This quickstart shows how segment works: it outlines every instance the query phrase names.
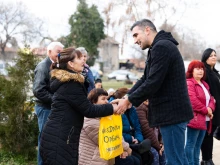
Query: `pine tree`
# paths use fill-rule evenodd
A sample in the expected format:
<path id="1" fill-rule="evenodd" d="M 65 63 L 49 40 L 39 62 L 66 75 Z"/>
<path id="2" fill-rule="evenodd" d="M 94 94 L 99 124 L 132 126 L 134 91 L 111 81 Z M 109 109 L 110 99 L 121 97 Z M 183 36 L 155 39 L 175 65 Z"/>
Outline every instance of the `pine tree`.
<path id="1" fill-rule="evenodd" d="M 0 76 L 0 109 L 1 119 L 5 119 L 0 121 L 0 143 L 3 151 L 12 153 L 15 155 L 21 155 L 27 160 L 31 160 L 36 157 L 36 151 L 38 131 L 37 122 L 36 118 L 33 113 L 34 104 L 31 97 L 29 97 L 27 93 L 31 91 L 30 86 L 34 76 L 34 69 L 38 61 L 31 51 L 29 47 L 24 47 L 26 48 L 18 50 L 18 58 L 16 62 L 15 66 L 8 68 L 9 77 Z"/>
<path id="2" fill-rule="evenodd" d="M 69 23 L 71 27 L 71 32 L 69 36 L 67 38 L 67 45 L 64 46 L 69 46 L 73 45 L 77 47 L 81 47 L 81 46 L 85 47 L 89 54 L 90 58 L 88 62 L 91 65 L 95 64 L 94 63 L 95 58 L 97 58 L 98 54 L 97 48 L 100 41 L 105 38 L 104 31 L 104 22 L 100 15 L 98 11 L 97 6 L 93 5 L 89 8 L 85 1 L 86 0 L 79 0 L 79 5 L 77 6 L 77 10 L 69 19 Z"/>

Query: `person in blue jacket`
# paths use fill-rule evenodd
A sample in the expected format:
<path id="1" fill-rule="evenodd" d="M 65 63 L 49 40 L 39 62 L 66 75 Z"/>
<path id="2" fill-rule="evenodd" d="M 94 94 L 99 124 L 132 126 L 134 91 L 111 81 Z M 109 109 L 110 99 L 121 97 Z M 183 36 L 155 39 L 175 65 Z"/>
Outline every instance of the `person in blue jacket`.
<path id="1" fill-rule="evenodd" d="M 150 144 L 148 139 L 145 141 L 142 133 L 140 124 L 136 110 L 134 106 L 132 106 L 132 107 L 126 110 L 124 114 L 120 115 L 122 116 L 123 132 L 123 137 L 126 142 L 130 144 L 130 146 L 132 149 L 132 154 L 137 157 L 139 158 L 139 159 L 142 163 L 140 164 L 152 164 L 149 162 L 152 162 L 152 157 L 149 157 L 149 153 L 151 152 L 146 152 L 144 150 L 143 154 L 139 149 L 143 142 L 146 144 L 146 141 L 149 145 L 144 145 L 147 146 L 148 146 L 148 151 L 150 150 Z M 113 95 L 109 96 L 109 102 L 113 101 L 114 99 L 118 99 L 123 98 L 124 95 L 129 91 L 128 88 L 119 88 Z"/>

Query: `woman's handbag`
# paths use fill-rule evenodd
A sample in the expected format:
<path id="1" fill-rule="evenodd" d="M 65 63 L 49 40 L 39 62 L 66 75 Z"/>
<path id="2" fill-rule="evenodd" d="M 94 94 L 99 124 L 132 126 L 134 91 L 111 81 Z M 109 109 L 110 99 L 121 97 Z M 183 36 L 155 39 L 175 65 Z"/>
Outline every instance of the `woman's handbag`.
<path id="1" fill-rule="evenodd" d="M 213 137 L 214 137 L 218 140 L 220 140 L 220 126 L 218 126 L 215 131 L 213 135 Z"/>

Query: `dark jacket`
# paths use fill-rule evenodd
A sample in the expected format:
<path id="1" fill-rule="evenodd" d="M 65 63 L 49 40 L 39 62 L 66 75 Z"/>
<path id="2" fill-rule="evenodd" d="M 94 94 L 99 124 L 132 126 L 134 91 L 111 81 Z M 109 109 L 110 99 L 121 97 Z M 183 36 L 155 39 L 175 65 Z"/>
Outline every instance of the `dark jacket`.
<path id="1" fill-rule="evenodd" d="M 209 65 L 205 63 L 206 71 L 206 80 L 205 80 L 208 84 L 210 88 L 210 92 L 213 97 L 214 97 L 216 101 L 216 105 L 215 112 L 212 114 L 214 115 L 213 118 L 213 125 L 218 126 L 220 126 L 220 76 L 217 70 L 215 69 L 212 70 L 210 66 Z"/>
<path id="2" fill-rule="evenodd" d="M 151 143 L 151 146 L 155 148 L 158 152 L 161 149 L 159 139 L 160 138 L 156 137 L 155 130 L 155 128 L 151 128 L 149 125 L 149 123 L 147 119 L 148 117 L 148 106 L 143 103 L 138 107 L 136 108 L 137 114 L 140 122 L 141 128 L 142 133 L 144 137 L 144 139 L 150 139 Z"/>
<path id="3" fill-rule="evenodd" d="M 175 124 L 182 122 L 188 121 L 193 118 L 192 108 L 190 104 L 187 88 L 185 74 L 185 70 L 183 60 L 181 55 L 177 47 L 178 43 L 172 36 L 171 34 L 164 31 L 160 31 L 155 37 L 153 42 L 148 52 L 148 56 L 144 73 L 142 77 L 134 86 L 129 92 L 129 100 L 134 106 L 138 106 L 144 101 L 148 99 L 150 103 L 149 108 L 148 120 L 151 127 Z"/>
<path id="4" fill-rule="evenodd" d="M 36 102 L 37 104 L 47 108 L 47 109 L 51 109 L 52 97 L 53 94 L 50 89 L 50 67 L 52 63 L 52 62 L 49 57 L 47 57 L 39 63 L 35 69 L 34 74 L 35 74 L 34 78 L 33 89 L 34 96 L 36 97 Z"/>
<path id="5" fill-rule="evenodd" d="M 207 107 L 206 104 L 206 98 L 205 93 L 203 89 L 199 83 L 193 78 L 188 78 L 187 81 L 188 91 L 194 114 L 194 118 L 189 122 L 188 127 L 195 128 L 193 129 L 205 130 L 207 129 L 206 122 L 206 116 L 208 113 Z M 211 108 L 214 113 L 215 108 L 215 104 L 214 99 L 210 94 L 210 98 L 208 106 L 209 107 Z M 204 81 L 201 81 L 207 90 L 209 93 L 209 88 L 208 84 Z M 212 122 L 210 120 L 209 126 L 210 126 L 208 130 L 209 134 L 211 131 L 211 126 Z"/>
<path id="6" fill-rule="evenodd" d="M 86 64 L 85 64 L 83 72 L 83 76 L 85 77 L 85 83 L 84 83 L 87 90 L 87 94 L 88 93 L 93 89 L 96 87 L 95 86 L 93 74 L 88 65 Z"/>
<path id="7" fill-rule="evenodd" d="M 84 77 L 80 74 L 73 73 L 69 71 L 55 69 L 51 71 L 51 90 L 54 91 L 51 113 L 41 135 L 40 153 L 42 157 L 44 164 L 63 165 L 78 165 L 78 150 L 80 133 L 83 125 L 84 120 L 84 116 L 90 118 L 106 116 L 113 114 L 113 108 L 111 104 L 99 105 L 95 105 L 91 104 L 87 98 L 87 93 L 85 88 L 83 84 L 84 82 Z"/>

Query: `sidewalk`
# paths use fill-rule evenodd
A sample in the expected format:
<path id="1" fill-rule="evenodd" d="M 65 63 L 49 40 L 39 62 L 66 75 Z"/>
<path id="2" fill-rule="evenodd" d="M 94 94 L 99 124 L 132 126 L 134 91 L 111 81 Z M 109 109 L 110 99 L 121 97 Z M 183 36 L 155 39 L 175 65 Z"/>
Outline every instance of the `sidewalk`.
<path id="1" fill-rule="evenodd" d="M 214 142 L 213 155 L 213 161 L 215 164 L 216 165 L 220 165 L 220 141 L 219 141 L 214 138 Z"/>

